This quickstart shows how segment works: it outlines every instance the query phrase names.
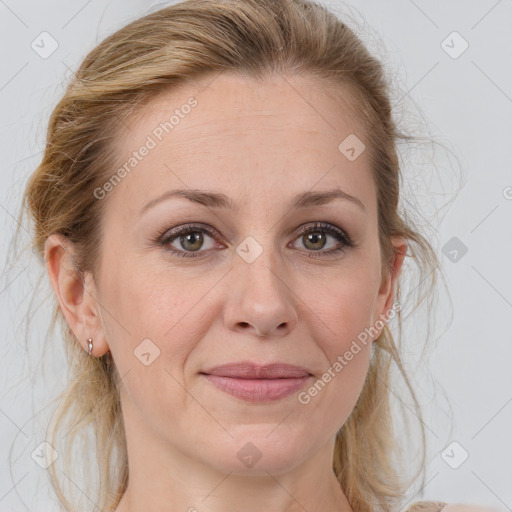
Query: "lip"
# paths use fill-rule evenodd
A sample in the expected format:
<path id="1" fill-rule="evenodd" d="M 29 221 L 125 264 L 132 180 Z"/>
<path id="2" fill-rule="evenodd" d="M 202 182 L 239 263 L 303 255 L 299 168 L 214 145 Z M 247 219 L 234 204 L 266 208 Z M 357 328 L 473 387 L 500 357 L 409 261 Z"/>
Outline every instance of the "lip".
<path id="1" fill-rule="evenodd" d="M 276 363 L 265 365 L 259 365 L 246 361 L 237 363 L 231 363 L 211 368 L 200 372 L 207 380 L 219 389 L 235 397 L 252 402 L 267 402 L 276 400 L 286 397 L 302 388 L 310 379 L 313 375 L 302 367 L 281 363 Z"/>
<path id="2" fill-rule="evenodd" d="M 243 362 L 229 363 L 201 371 L 203 373 L 210 375 L 244 379 L 272 379 L 295 378 L 299 378 L 311 375 L 307 370 L 301 367 L 284 363 L 275 363 L 263 365 L 259 365 L 250 361 L 241 361 Z"/>

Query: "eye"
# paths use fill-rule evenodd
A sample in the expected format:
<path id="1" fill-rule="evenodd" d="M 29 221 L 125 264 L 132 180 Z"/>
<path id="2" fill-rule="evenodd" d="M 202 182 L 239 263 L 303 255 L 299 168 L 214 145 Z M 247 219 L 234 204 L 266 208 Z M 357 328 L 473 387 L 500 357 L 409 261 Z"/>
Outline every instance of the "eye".
<path id="1" fill-rule="evenodd" d="M 221 247 L 215 240 L 221 237 L 211 226 L 200 224 L 187 224 L 167 231 L 157 239 L 157 243 L 176 256 L 192 258 L 199 257 L 208 250 Z M 299 231 L 299 235 L 295 240 L 300 241 L 307 256 L 313 258 L 327 257 L 338 255 L 355 245 L 347 233 L 332 224 L 321 222 L 316 222 L 302 227 Z M 329 238 L 335 240 L 329 243 Z"/>
<path id="2" fill-rule="evenodd" d="M 300 241 L 306 251 L 308 251 L 307 257 L 317 258 L 325 256 L 337 255 L 345 251 L 349 248 L 354 246 L 354 244 L 349 236 L 341 229 L 331 224 L 321 222 L 317 222 L 313 224 L 303 227 L 300 231 L 300 235 L 296 240 Z M 328 237 L 334 238 L 334 243 L 328 243 Z"/>
<path id="3" fill-rule="evenodd" d="M 172 253 L 178 256 L 185 257 L 198 257 L 197 253 L 204 252 L 209 249 L 215 248 L 217 245 L 213 239 L 219 236 L 214 229 L 208 226 L 199 224 L 192 224 L 178 227 L 164 233 L 164 236 L 158 240 L 159 245 L 163 246 Z M 211 240 L 204 248 L 205 240 L 209 238 Z"/>

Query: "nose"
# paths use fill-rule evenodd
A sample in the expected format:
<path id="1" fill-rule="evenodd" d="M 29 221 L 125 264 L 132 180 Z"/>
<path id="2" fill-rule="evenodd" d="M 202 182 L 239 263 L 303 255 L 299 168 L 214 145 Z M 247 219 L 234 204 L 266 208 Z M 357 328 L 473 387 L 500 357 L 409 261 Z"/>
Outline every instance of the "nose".
<path id="1" fill-rule="evenodd" d="M 250 333 L 262 337 L 281 337 L 292 331 L 296 326 L 298 319 L 296 308 L 297 298 L 291 287 L 282 266 L 278 265 L 266 249 L 255 261 L 249 263 L 236 256 L 233 270 L 230 277 L 229 296 L 226 303 L 224 313 L 224 319 L 228 329 L 244 333 Z"/>

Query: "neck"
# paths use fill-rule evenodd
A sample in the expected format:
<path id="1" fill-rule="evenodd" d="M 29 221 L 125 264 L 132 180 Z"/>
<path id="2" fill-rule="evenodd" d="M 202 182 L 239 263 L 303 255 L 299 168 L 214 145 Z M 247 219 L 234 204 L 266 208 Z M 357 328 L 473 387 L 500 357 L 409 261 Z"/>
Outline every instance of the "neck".
<path id="1" fill-rule="evenodd" d="M 353 512 L 332 470 L 334 440 L 291 469 L 272 472 L 257 464 L 245 473 L 238 471 L 222 471 L 202 460 L 192 457 L 177 446 L 146 430 L 139 424 L 135 436 L 134 423 L 130 422 L 131 428 L 126 428 L 129 466 L 129 480 L 127 489 L 114 512 L 173 512 L 177 511 L 198 512 L 206 509 L 212 512 L 223 512 L 227 510 L 243 510 L 247 512 L 259 512 L 264 509 L 278 512 L 318 512 L 322 511 Z"/>

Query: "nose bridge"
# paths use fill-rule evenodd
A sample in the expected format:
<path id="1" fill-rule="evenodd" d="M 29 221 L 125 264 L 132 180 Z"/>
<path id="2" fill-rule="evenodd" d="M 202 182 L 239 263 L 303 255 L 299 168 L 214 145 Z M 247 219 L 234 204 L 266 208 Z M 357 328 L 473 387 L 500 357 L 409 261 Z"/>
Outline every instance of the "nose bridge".
<path id="1" fill-rule="evenodd" d="M 279 255 L 275 251 L 271 236 L 260 239 L 261 243 L 254 238 L 249 236 L 238 245 L 234 257 L 234 266 L 232 294 L 227 311 L 226 320 L 232 330 L 249 329 L 260 336 L 286 332 L 293 328 L 297 321 L 293 294 L 286 282 L 286 275 L 285 268 Z"/>
<path id="2" fill-rule="evenodd" d="M 249 285 L 253 294 L 262 293 L 268 297 L 272 294 L 281 293 L 280 289 L 283 285 L 282 278 L 278 273 L 282 271 L 282 267 L 279 263 L 279 259 L 276 255 L 269 237 L 265 247 L 255 245 L 259 242 L 246 241 L 237 248 L 237 253 L 242 261 L 237 261 L 236 265 L 240 267 L 240 273 L 246 276 L 248 287 Z M 243 253 L 248 248 L 250 252 Z"/>

